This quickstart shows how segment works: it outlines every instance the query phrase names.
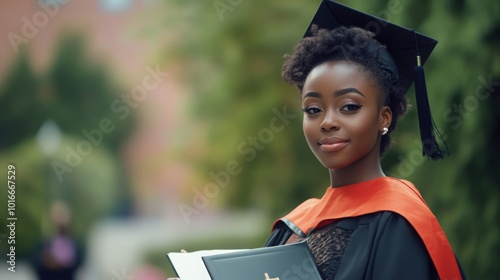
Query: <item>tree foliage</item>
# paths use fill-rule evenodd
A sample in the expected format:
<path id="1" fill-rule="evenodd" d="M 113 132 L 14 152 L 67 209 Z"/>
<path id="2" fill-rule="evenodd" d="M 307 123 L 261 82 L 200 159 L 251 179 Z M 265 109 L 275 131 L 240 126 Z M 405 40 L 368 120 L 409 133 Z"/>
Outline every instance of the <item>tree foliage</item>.
<path id="1" fill-rule="evenodd" d="M 103 217 L 119 212 L 124 201 L 122 195 L 127 195 L 126 186 L 123 181 L 118 179 L 123 172 L 118 153 L 121 144 L 132 127 L 133 117 L 112 122 L 115 127 L 112 133 L 104 134 L 101 140 L 86 146 L 84 154 L 80 152 L 78 147 L 84 141 L 91 142 L 81 131 L 98 129 L 102 118 L 112 118 L 111 103 L 121 91 L 109 73 L 109 69 L 101 62 L 95 61 L 86 51 L 86 45 L 83 36 L 76 34 L 64 34 L 55 51 L 53 60 L 48 70 L 37 73 L 33 70 L 27 49 L 21 51 L 14 62 L 0 88 L 0 166 L 5 167 L 12 163 L 17 169 L 16 183 L 17 205 L 16 214 L 18 218 L 16 254 L 22 257 L 30 256 L 36 246 L 53 231 L 48 212 L 52 202 L 56 200 L 64 200 L 71 208 L 73 218 L 71 228 L 79 241 L 84 242 L 92 224 Z M 61 129 L 61 142 L 53 155 L 44 155 L 35 140 L 39 129 L 46 120 L 53 120 Z M 64 173 L 58 178 L 53 162 L 64 164 L 70 171 Z M 1 208 L 0 217 L 5 220 L 7 208 Z M 81 159 L 79 163 L 69 150 L 78 153 Z M 3 182 L 7 181 L 7 171 L 0 175 Z M 68 164 L 68 157 L 72 158 L 73 164 Z"/>

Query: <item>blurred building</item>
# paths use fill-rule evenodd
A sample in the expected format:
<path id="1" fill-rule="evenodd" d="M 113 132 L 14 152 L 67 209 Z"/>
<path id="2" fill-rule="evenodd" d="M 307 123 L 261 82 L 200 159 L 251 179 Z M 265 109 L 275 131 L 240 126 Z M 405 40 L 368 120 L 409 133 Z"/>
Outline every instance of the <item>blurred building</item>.
<path id="1" fill-rule="evenodd" d="M 100 263 L 90 262 L 93 266 L 85 268 L 84 276 L 95 275 L 109 279 L 132 259 L 137 261 L 141 259 L 142 241 L 149 241 L 143 236 L 124 235 L 127 239 L 117 239 L 115 235 L 122 231 L 151 232 L 157 238 L 152 240 L 161 241 L 163 233 L 169 228 L 164 225 L 174 217 L 179 217 L 176 203 L 178 194 L 183 186 L 189 172 L 187 168 L 169 157 L 173 150 L 172 140 L 180 124 L 179 118 L 185 98 L 175 76 L 175 65 L 169 65 L 159 59 L 160 50 L 166 46 L 169 39 L 160 32 L 147 33 L 155 17 L 150 14 L 157 9 L 158 1 L 146 0 L 94 0 L 90 1 L 74 0 L 20 0 L 0 2 L 0 53 L 0 83 L 5 80 L 5 76 L 22 48 L 26 48 L 30 57 L 30 62 L 35 71 L 42 75 L 51 64 L 59 39 L 66 33 L 78 33 L 84 35 L 87 51 L 93 59 L 104 63 L 110 67 L 114 79 L 127 90 L 122 94 L 129 94 L 131 89 L 144 83 L 144 77 L 151 74 L 151 70 L 169 74 L 149 91 L 147 96 L 134 110 L 138 121 L 131 136 L 123 147 L 119 161 L 123 162 L 128 175 L 127 182 L 131 187 L 131 200 L 133 220 L 99 224 L 89 238 L 89 255 L 94 256 L 99 252 L 91 252 L 100 246 L 91 242 L 104 242 L 119 251 L 110 251 L 108 255 L 101 255 Z M 20 270 L 13 279 L 33 279 L 33 274 L 22 262 L 19 266 Z M 123 253 L 121 244 L 127 244 L 134 249 Z M 2 269 L 0 279 L 11 276 Z M 156 222 L 139 222 L 144 219 L 151 221 L 161 221 L 161 225 L 155 226 Z M 112 255 L 123 255 L 121 259 Z"/>
<path id="2" fill-rule="evenodd" d="M 176 65 L 166 65 L 159 61 L 157 56 L 160 50 L 166 46 L 168 39 L 159 32 L 147 34 L 152 11 L 156 10 L 157 1 L 149 0 L 95 0 L 91 1 L 71 0 L 21 0 L 13 2 L 9 1 L 0 3 L 0 36 L 5 39 L 0 41 L 0 80 L 4 77 L 9 67 L 14 61 L 20 48 L 28 48 L 34 70 L 41 73 L 50 66 L 58 40 L 64 32 L 77 32 L 85 36 L 89 53 L 97 60 L 106 62 L 112 70 L 115 79 L 129 89 L 141 84 L 145 75 L 148 75 L 147 67 L 171 73 Z M 135 109 L 139 120 L 136 130 L 123 151 L 123 155 L 133 188 L 132 193 L 134 207 L 133 212 L 139 215 L 150 215 L 167 214 L 176 209 L 169 207 L 173 203 L 165 203 L 165 199 L 175 201 L 177 191 L 182 185 L 187 169 L 169 160 L 170 144 L 174 132 L 179 123 L 179 116 L 183 106 L 183 98 L 174 75 L 170 75 L 148 94 L 147 98 Z"/>

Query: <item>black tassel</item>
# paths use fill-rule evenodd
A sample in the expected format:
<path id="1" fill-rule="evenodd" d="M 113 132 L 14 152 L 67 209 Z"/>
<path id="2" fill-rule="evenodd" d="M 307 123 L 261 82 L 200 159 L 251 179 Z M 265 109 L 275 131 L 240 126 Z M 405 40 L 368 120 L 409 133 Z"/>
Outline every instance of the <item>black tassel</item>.
<path id="1" fill-rule="evenodd" d="M 417 56 L 418 62 L 414 69 L 415 75 L 415 92 L 417 107 L 421 138 L 423 150 L 423 154 L 433 160 L 442 159 L 449 154 L 448 147 L 442 136 L 436 126 L 432 118 L 426 87 L 424 69 L 420 64 L 420 56 Z M 444 146 L 440 146 L 436 139 L 436 134 Z"/>
<path id="2" fill-rule="evenodd" d="M 414 69 L 415 87 L 415 93 L 421 138 L 423 151 L 423 155 L 428 157 L 433 160 L 442 159 L 449 154 L 448 146 L 447 145 L 435 124 L 432 118 L 426 87 L 424 69 L 421 63 L 421 59 L 418 46 L 416 32 L 412 29 L 414 37 L 416 51 L 417 65 Z M 440 146 L 436 139 L 436 134 L 445 147 Z"/>

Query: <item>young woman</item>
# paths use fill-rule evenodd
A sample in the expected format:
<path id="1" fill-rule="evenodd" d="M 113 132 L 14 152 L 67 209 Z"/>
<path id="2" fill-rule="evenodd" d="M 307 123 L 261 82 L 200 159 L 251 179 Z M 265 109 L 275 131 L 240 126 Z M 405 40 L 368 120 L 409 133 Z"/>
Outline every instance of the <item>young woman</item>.
<path id="1" fill-rule="evenodd" d="M 294 243 L 306 239 L 323 279 L 461 279 L 465 276 L 438 222 L 413 184 L 407 181 L 385 176 L 380 161 L 381 156 L 389 147 L 391 133 L 407 108 L 406 92 L 409 81 L 402 81 L 406 74 L 390 50 L 376 40 L 376 34 L 364 29 L 377 19 L 361 14 L 366 18 L 356 23 L 360 27 L 346 27 L 336 21 L 333 28 L 321 29 L 314 25 L 283 65 L 282 76 L 288 82 L 299 87 L 303 113 L 303 131 L 310 149 L 325 168 L 329 170 L 331 182 L 322 198 L 307 200 L 286 216 L 275 222 L 272 233 L 266 245 L 271 246 Z M 345 6 L 324 0 L 313 22 L 323 23 L 337 20 L 343 16 L 354 23 L 360 12 L 352 10 L 342 10 L 341 15 L 327 18 L 332 10 L 345 9 Z M 399 36 L 393 40 L 405 40 Z"/>
<path id="2" fill-rule="evenodd" d="M 334 2 L 325 0 L 318 10 L 306 35 L 283 65 L 282 76 L 288 82 L 299 88 L 303 112 L 303 131 L 311 151 L 329 172 L 331 182 L 322 198 L 307 200 L 287 215 L 275 222 L 266 246 L 273 246 L 293 243 L 305 240 L 310 248 L 323 279 L 465 279 L 464 274 L 439 223 L 414 185 L 408 181 L 385 176 L 380 161 L 382 155 L 390 147 L 392 133 L 407 108 L 406 92 L 415 79 L 416 83 L 418 109 L 424 154 L 433 159 L 441 158 L 445 152 L 440 148 L 435 139 L 425 90 L 420 87 L 424 83 L 423 74 L 418 65 L 414 76 L 415 51 L 422 50 L 422 61 L 426 59 L 437 42 L 430 38 Z"/>

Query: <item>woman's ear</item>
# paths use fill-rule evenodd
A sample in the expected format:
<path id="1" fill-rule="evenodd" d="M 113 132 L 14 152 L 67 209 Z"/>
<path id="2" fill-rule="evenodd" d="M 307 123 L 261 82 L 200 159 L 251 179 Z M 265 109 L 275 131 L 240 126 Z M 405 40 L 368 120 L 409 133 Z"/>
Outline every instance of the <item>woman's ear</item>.
<path id="1" fill-rule="evenodd" d="M 382 131 L 383 131 L 384 128 L 389 128 L 392 122 L 392 110 L 387 106 L 383 106 L 380 111 L 379 118 L 379 130 Z"/>

